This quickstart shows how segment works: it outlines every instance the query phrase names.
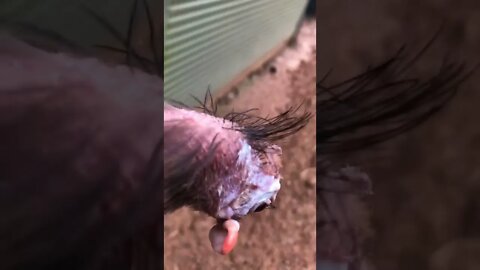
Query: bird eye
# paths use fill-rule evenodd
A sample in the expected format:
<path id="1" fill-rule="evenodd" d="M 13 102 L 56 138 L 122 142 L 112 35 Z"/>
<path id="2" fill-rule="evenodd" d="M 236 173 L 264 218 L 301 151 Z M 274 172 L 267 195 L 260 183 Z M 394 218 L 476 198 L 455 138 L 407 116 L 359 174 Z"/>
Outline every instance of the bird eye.
<path id="1" fill-rule="evenodd" d="M 269 205 L 270 204 L 268 204 L 264 202 L 265 203 L 260 204 L 254 211 L 255 212 L 260 212 L 267 208 Z"/>

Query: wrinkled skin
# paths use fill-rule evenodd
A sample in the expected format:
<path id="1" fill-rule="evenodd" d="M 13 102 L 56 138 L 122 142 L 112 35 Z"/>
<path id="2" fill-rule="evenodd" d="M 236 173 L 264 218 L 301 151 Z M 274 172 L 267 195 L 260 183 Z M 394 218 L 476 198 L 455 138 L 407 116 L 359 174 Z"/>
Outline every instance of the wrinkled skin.
<path id="1" fill-rule="evenodd" d="M 165 104 L 164 114 L 166 135 L 165 140 L 165 155 L 167 162 L 171 161 L 174 167 L 178 164 L 175 160 L 181 160 L 183 154 L 196 150 L 191 158 L 201 161 L 210 159 L 204 170 L 189 179 L 173 179 L 167 175 L 173 169 L 166 165 L 165 190 L 165 212 L 172 211 L 182 206 L 190 206 L 217 219 L 219 223 L 210 230 L 210 238 L 214 250 L 222 254 L 228 253 L 233 247 L 236 241 L 239 225 L 236 221 L 257 210 L 273 203 L 280 188 L 281 148 L 273 144 L 268 144 L 263 153 L 252 148 L 243 134 L 232 126 L 238 128 L 237 124 L 214 116 L 185 109 L 178 108 Z M 215 242 L 229 242 L 228 238 L 236 238 L 225 249 L 217 248 Z M 213 145 L 215 150 L 210 154 L 209 150 Z M 168 130 L 175 130 L 170 136 Z M 177 184 L 182 180 L 182 185 Z"/>
<path id="2" fill-rule="evenodd" d="M 250 146 L 241 132 L 229 128 L 236 124 L 205 114 L 165 105 L 164 115 L 165 119 L 165 129 L 169 130 L 173 126 L 180 127 L 173 136 L 166 136 L 165 141 L 166 153 L 170 148 L 177 148 L 184 147 L 192 150 L 200 147 L 194 158 L 200 160 L 208 159 L 208 150 L 212 142 L 218 143 L 211 161 L 206 170 L 190 180 L 192 184 L 191 189 L 185 188 L 184 192 L 193 192 L 197 195 L 192 196 L 192 201 L 186 203 L 195 209 L 206 213 L 217 219 L 241 218 L 252 212 L 263 203 L 274 200 L 280 188 L 280 166 L 281 148 L 272 144 L 267 147 L 264 153 L 259 153 Z M 170 211 L 167 198 L 165 211 Z"/>

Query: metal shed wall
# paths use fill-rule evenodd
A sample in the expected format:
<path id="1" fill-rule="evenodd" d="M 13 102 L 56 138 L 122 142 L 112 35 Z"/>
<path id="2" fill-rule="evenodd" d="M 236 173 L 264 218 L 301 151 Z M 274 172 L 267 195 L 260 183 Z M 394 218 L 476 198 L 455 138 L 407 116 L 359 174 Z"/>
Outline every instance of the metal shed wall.
<path id="1" fill-rule="evenodd" d="M 290 37 L 294 32 L 297 24 L 307 4 L 307 0 L 166 0 L 164 8 L 164 57 L 165 97 L 174 99 L 189 104 L 193 101 L 189 94 L 199 97 L 204 95 L 208 87 L 214 92 L 224 86 L 246 69 Z"/>

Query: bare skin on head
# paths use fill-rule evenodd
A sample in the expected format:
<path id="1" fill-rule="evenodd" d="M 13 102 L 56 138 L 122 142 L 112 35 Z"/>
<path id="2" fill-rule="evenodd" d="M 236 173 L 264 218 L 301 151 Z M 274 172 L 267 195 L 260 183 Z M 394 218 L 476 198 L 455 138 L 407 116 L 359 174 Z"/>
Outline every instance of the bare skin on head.
<path id="1" fill-rule="evenodd" d="M 164 112 L 165 130 L 176 130 L 171 136 L 165 135 L 165 155 L 168 159 L 172 158 L 169 153 L 175 153 L 175 148 L 181 145 L 183 149 L 197 150 L 192 158 L 199 161 L 211 159 L 207 166 L 196 175 L 189 178 L 189 183 L 181 186 L 182 191 L 172 190 L 169 186 L 170 182 L 166 176 L 165 203 L 165 212 L 174 210 L 170 205 L 181 206 L 190 206 L 196 210 L 201 211 L 217 219 L 217 223 L 210 231 L 209 237 L 214 250 L 221 254 L 227 254 L 232 250 L 236 242 L 240 225 L 238 220 L 255 211 L 260 211 L 269 206 L 274 202 L 280 187 L 281 147 L 267 142 L 263 147 L 263 151 L 258 151 L 251 146 L 246 137 L 241 131 L 242 127 L 233 122 L 206 114 L 171 106 L 166 104 Z M 172 192 L 183 195 L 188 194 L 188 200 L 181 204 L 176 204 L 169 201 L 179 197 L 171 196 Z M 166 173 L 170 169 L 166 165 Z M 211 152 L 213 146 L 215 150 Z"/>

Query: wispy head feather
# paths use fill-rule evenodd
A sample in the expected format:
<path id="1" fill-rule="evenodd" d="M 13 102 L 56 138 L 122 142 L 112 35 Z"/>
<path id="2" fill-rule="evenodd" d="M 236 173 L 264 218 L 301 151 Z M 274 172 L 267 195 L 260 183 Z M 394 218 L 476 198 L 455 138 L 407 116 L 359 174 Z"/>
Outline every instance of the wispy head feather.
<path id="1" fill-rule="evenodd" d="M 252 114 L 252 112 L 258 110 L 256 108 L 241 112 L 230 112 L 225 115 L 221 116 L 218 115 L 218 105 L 213 98 L 210 89 L 208 89 L 203 101 L 194 97 L 198 104 L 195 108 L 205 113 L 216 117 L 220 117 L 238 125 L 231 128 L 243 133 L 251 145 L 258 151 L 262 151 L 267 143 L 279 140 L 294 134 L 303 128 L 311 118 L 311 113 L 307 112 L 298 113 L 303 104 L 296 107 L 291 107 L 276 116 L 270 117 L 263 117 Z"/>
<path id="2" fill-rule="evenodd" d="M 317 82 L 318 118 L 317 132 L 318 140 L 318 154 L 325 154 L 335 152 L 356 150 L 385 141 L 409 130 L 419 125 L 444 106 L 456 93 L 458 88 L 473 72 L 475 68 L 468 70 L 464 63 L 450 62 L 445 58 L 440 68 L 432 75 L 422 78 L 413 77 L 409 72 L 430 47 L 437 37 L 438 33 L 420 51 L 410 59 L 405 52 L 405 46 L 401 47 L 393 57 L 375 67 L 371 68 L 360 74 L 335 85 L 327 86 L 323 84 L 330 72 Z"/>

